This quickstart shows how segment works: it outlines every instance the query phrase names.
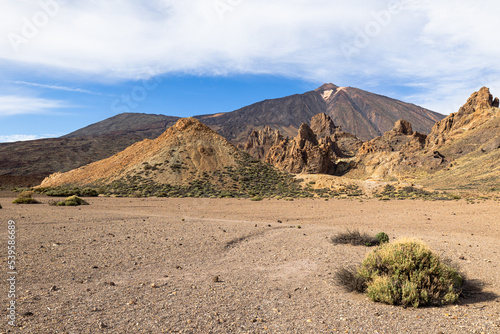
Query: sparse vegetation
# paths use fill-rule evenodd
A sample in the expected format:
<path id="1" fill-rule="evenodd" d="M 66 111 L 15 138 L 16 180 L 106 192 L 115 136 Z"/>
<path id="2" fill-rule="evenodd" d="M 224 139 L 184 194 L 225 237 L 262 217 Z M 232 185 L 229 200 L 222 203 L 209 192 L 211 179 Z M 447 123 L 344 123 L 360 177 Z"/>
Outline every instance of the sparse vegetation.
<path id="1" fill-rule="evenodd" d="M 361 276 L 357 272 L 357 268 L 351 266 L 351 267 L 339 269 L 335 274 L 334 278 L 336 283 L 344 288 L 347 292 L 354 292 L 363 293 L 366 289 L 366 280 Z"/>
<path id="2" fill-rule="evenodd" d="M 186 185 L 175 185 L 158 183 L 144 175 L 127 176 L 108 184 L 94 184 L 83 187 L 62 187 L 47 189 L 38 189 L 38 191 L 50 196 L 68 196 L 72 195 L 83 196 L 95 196 L 99 194 L 113 196 L 151 197 L 149 196 L 166 197 L 227 198 L 249 198 L 254 200 L 273 197 L 288 198 L 309 198 L 315 196 L 315 191 L 310 191 L 303 189 L 293 176 L 285 172 L 280 171 L 269 165 L 253 158 L 248 154 L 239 152 L 237 157 L 238 161 L 236 166 L 227 167 L 223 170 L 204 173 L 200 176 L 196 177 Z M 180 168 L 185 168 L 179 163 L 164 167 L 173 168 L 176 172 L 180 172 Z M 146 167 L 148 171 L 156 169 L 156 165 L 151 168 Z M 151 165 L 143 163 L 144 167 Z"/>
<path id="3" fill-rule="evenodd" d="M 350 291 L 363 292 L 374 301 L 388 304 L 418 307 L 425 305 L 444 305 L 456 302 L 461 294 L 463 279 L 456 269 L 446 264 L 424 244 L 418 241 L 405 239 L 394 243 L 384 243 L 372 252 L 368 254 L 361 264 L 358 269 L 348 268 L 343 268 L 336 273 L 336 281 Z"/>
<path id="4" fill-rule="evenodd" d="M 53 201 L 49 202 L 50 205 L 61 206 L 71 206 L 88 205 L 88 202 L 87 202 L 81 198 L 75 195 L 71 196 L 69 196 L 69 197 L 61 201 Z"/>
<path id="5" fill-rule="evenodd" d="M 24 191 L 20 193 L 17 199 L 16 199 L 11 203 L 16 204 L 36 204 L 41 203 L 32 197 L 34 193 L 33 191 Z"/>
<path id="6" fill-rule="evenodd" d="M 330 241 L 334 244 L 350 244 L 354 246 L 358 246 L 360 245 L 369 247 L 378 245 L 389 241 L 389 238 L 387 234 L 383 232 L 378 233 L 375 237 L 367 234 L 359 232 L 359 230 L 352 231 L 348 230 L 345 232 L 341 232 L 330 238 Z"/>
<path id="7" fill-rule="evenodd" d="M 404 200 L 405 199 L 413 199 L 436 200 L 457 200 L 461 197 L 453 194 L 446 193 L 442 193 L 435 191 L 431 192 L 414 186 L 408 186 L 396 187 L 391 184 L 387 184 L 382 188 L 383 189 L 374 195 L 378 200 L 387 201 L 394 199 Z"/>
<path id="8" fill-rule="evenodd" d="M 74 196 L 91 197 L 95 197 L 99 195 L 99 190 L 94 187 L 88 186 L 90 187 L 84 187 L 82 188 L 78 187 L 60 186 L 62 187 L 46 188 L 38 188 L 34 190 L 37 192 L 48 196 L 57 197 L 66 197 L 76 195 Z"/>

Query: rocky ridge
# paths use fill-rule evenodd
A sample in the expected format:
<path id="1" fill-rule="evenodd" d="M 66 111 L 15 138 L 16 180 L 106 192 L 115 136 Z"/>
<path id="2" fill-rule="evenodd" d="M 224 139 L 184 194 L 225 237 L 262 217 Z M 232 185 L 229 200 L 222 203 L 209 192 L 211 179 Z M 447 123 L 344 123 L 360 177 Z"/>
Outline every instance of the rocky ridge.
<path id="1" fill-rule="evenodd" d="M 280 169 L 293 173 L 342 175 L 363 180 L 417 182 L 432 187 L 450 188 L 454 187 L 492 189 L 498 187 L 500 176 L 500 117 L 499 100 L 491 95 L 488 88 L 483 88 L 473 94 L 458 112 L 450 115 L 436 124 L 428 136 L 413 129 L 412 124 L 403 118 L 396 122 L 391 130 L 378 137 L 368 141 L 362 142 L 352 135 L 341 131 L 341 127 L 337 127 L 330 116 L 323 113 L 315 116 L 311 119 L 310 126 L 303 124 L 297 136 L 274 141 L 274 146 L 266 148 L 265 161 Z M 249 139 L 246 148 L 256 151 L 258 143 Z M 325 98 L 330 99 L 332 94 L 324 94 Z"/>
<path id="2" fill-rule="evenodd" d="M 480 189 L 489 191 L 497 189 L 500 181 L 500 117 L 499 100 L 491 95 L 488 88 L 484 87 L 472 95 L 458 112 L 451 114 L 441 121 L 437 122 L 428 136 L 417 132 L 412 132 L 409 122 L 401 121 L 396 124 L 395 128 L 380 137 L 364 143 L 359 152 L 359 160 L 356 167 L 349 175 L 364 178 L 368 178 L 380 180 L 406 180 L 435 188 L 448 189 Z"/>

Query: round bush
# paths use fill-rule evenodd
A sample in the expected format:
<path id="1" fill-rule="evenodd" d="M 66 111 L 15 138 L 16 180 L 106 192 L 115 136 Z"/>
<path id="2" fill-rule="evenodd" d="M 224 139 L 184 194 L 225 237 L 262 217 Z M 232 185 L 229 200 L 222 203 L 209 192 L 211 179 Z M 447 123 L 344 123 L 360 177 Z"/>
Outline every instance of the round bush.
<path id="1" fill-rule="evenodd" d="M 455 269 L 441 262 L 438 256 L 434 254 L 426 245 L 421 242 L 412 240 L 403 240 L 390 244 L 386 243 L 367 255 L 357 272 L 366 281 L 366 293 L 372 300 L 393 305 L 414 306 L 433 304 L 438 305 L 450 304 L 456 302 L 460 296 L 463 279 Z"/>
<path id="2" fill-rule="evenodd" d="M 15 204 L 39 204 L 40 202 L 33 198 L 32 197 L 34 193 L 33 191 L 22 191 L 18 196 L 12 203 Z"/>
<path id="3" fill-rule="evenodd" d="M 385 233 L 383 232 L 379 232 L 381 233 L 376 234 L 375 238 L 377 239 L 379 244 L 388 243 L 389 241 L 389 236 Z"/>
<path id="4" fill-rule="evenodd" d="M 80 198 L 75 195 L 71 196 L 62 201 L 56 203 L 55 205 L 60 206 L 71 206 L 88 205 L 88 203 L 84 200 Z"/>

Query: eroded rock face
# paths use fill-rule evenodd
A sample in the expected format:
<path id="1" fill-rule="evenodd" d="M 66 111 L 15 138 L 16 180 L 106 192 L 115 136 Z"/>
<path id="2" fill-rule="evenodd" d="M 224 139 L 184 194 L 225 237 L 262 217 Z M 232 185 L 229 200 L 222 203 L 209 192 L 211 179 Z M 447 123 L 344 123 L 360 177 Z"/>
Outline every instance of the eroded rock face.
<path id="1" fill-rule="evenodd" d="M 310 127 L 312 131 L 316 134 L 317 138 L 323 138 L 328 137 L 335 134 L 337 131 L 341 131 L 341 127 L 336 127 L 331 117 L 324 113 L 320 113 L 312 117 L 311 121 L 311 125 Z"/>
<path id="2" fill-rule="evenodd" d="M 293 173 L 306 173 L 315 174 L 319 173 L 330 174 L 342 174 L 352 167 L 352 161 L 362 143 L 356 136 L 341 131 L 340 127 L 336 127 L 330 116 L 320 112 L 311 119 L 311 126 L 303 123 L 299 129 L 297 136 L 292 139 L 283 137 L 279 132 L 268 127 L 252 132 L 244 146 L 240 147 L 256 158 L 263 160 L 280 169 Z"/>
<path id="3" fill-rule="evenodd" d="M 271 148 L 266 156 L 265 161 L 281 169 L 295 174 L 302 173 L 319 174 L 317 173 L 333 174 L 335 170 L 335 160 L 336 156 L 333 148 L 334 144 L 329 137 L 323 138 L 318 141 L 317 136 L 307 124 L 303 123 L 300 128 L 297 136 L 293 139 L 287 139 L 283 140 Z"/>
<path id="4" fill-rule="evenodd" d="M 224 138 L 195 118 L 185 118 L 178 121 L 157 138 L 152 140 L 146 139 L 130 146 L 124 150 L 110 157 L 79 168 L 63 173 L 52 174 L 42 182 L 41 187 L 54 187 L 66 185 L 85 185 L 97 182 L 110 185 L 113 181 L 132 178 L 143 175 L 146 170 L 148 171 L 147 178 L 159 184 L 184 185 L 207 172 L 213 172 L 237 165 L 236 157 L 238 152 L 236 148 Z M 151 167 L 145 170 L 145 166 Z"/>
<path id="5" fill-rule="evenodd" d="M 444 145 L 447 141 L 451 140 L 453 136 L 475 128 L 483 124 L 491 119 L 493 113 L 498 112 L 499 102 L 499 98 L 494 98 L 487 87 L 483 87 L 477 92 L 473 93 L 466 103 L 461 107 L 457 113 L 453 113 L 444 119 L 436 123 L 432 129 L 427 139 L 427 147 L 432 148 Z"/>
<path id="6" fill-rule="evenodd" d="M 281 142 L 284 138 L 277 129 L 275 130 L 268 126 L 266 126 L 262 129 L 258 130 L 254 130 L 249 136 L 247 141 L 243 147 L 239 147 L 257 159 L 262 160 L 266 157 L 267 153 L 271 147 Z"/>
<path id="7" fill-rule="evenodd" d="M 410 123 L 411 122 L 409 122 L 405 120 L 398 120 L 395 124 L 394 128 L 391 131 L 396 135 L 412 135 L 413 133 L 412 127 Z"/>
<path id="8" fill-rule="evenodd" d="M 415 152 L 424 148 L 425 146 L 427 136 L 418 132 L 413 132 L 411 124 L 405 120 L 398 120 L 392 130 L 388 131 L 382 136 L 364 143 L 359 150 L 359 155 L 364 155 L 381 152 L 393 152 L 402 151 L 406 153 Z"/>

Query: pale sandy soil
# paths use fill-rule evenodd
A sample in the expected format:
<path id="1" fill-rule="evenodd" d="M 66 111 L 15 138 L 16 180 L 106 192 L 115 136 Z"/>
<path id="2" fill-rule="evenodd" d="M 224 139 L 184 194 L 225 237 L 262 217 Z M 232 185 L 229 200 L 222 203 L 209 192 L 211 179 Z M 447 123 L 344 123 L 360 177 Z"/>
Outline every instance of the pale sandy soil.
<path id="1" fill-rule="evenodd" d="M 91 205 L 79 207 L 55 207 L 47 205 L 49 198 L 41 198 L 45 205 L 10 205 L 13 195 L 1 199 L 0 255 L 2 260 L 0 305 L 1 313 L 0 333 L 336 333 L 500 333 L 500 203 L 491 201 L 469 205 L 463 200 L 451 202 L 352 200 L 265 200 L 260 202 L 232 199 L 170 199 L 88 198 Z M 422 239 L 438 253 L 453 260 L 481 291 L 470 293 L 459 305 L 418 309 L 395 307 L 371 302 L 364 296 L 345 292 L 333 282 L 333 274 L 339 267 L 359 263 L 370 248 L 330 244 L 329 237 L 348 228 L 373 233 L 384 231 L 392 238 L 413 237 Z M 10 218 L 17 222 L 17 327 L 7 326 L 7 222 Z"/>

